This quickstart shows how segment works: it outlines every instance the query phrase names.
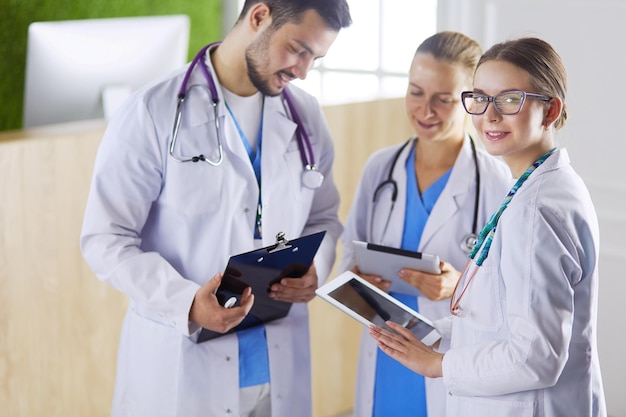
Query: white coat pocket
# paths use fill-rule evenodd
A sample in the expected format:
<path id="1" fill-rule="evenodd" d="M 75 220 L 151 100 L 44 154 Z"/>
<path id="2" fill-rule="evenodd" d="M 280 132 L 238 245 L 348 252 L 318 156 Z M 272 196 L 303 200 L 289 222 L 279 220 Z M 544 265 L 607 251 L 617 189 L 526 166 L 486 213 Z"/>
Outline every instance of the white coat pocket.
<path id="1" fill-rule="evenodd" d="M 215 167 L 201 161 L 197 162 L 190 162 L 180 163 L 170 159 L 168 163 L 162 196 L 162 203 L 183 215 L 188 216 L 210 213 L 217 211 L 222 201 L 223 179 L 225 169 L 225 164 Z"/>
<path id="2" fill-rule="evenodd" d="M 471 321 L 473 326 L 476 330 L 490 332 L 499 330 L 504 322 L 500 293 L 501 295 L 500 283 L 497 266 L 488 266 L 482 265 L 478 270 L 475 276 L 469 286 L 462 302 L 461 308 L 465 311 L 465 315 L 464 319 Z"/>
<path id="3" fill-rule="evenodd" d="M 454 401 L 450 405 L 454 415 L 462 415 L 470 417 L 487 417 L 491 416 L 504 417 L 533 417 L 535 414 L 535 402 L 517 401 L 497 400 L 486 398 L 468 397 L 455 397 Z M 458 412 L 454 413 L 455 408 Z"/>

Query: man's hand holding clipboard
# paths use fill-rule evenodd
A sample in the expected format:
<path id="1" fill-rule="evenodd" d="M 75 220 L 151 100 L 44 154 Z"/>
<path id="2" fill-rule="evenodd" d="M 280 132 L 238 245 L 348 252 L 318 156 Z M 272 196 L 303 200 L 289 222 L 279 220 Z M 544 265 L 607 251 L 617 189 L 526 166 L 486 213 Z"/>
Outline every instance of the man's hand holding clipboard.
<path id="1" fill-rule="evenodd" d="M 308 302 L 314 298 L 318 280 L 313 260 L 326 232 L 323 231 L 288 241 L 284 238 L 284 234 L 279 233 L 275 245 L 236 255 L 231 257 L 220 284 L 219 278 L 215 277 L 201 288 L 200 297 L 201 310 L 205 311 L 209 308 L 221 308 L 217 315 L 217 319 L 209 319 L 204 315 L 198 318 L 202 323 L 194 319 L 196 312 L 193 304 L 190 314 L 190 319 L 203 327 L 197 341 L 198 343 L 281 318 L 287 315 L 293 303 Z M 233 298 L 237 300 L 234 306 L 230 308 L 222 307 L 223 303 Z"/>
<path id="2" fill-rule="evenodd" d="M 315 290 L 317 289 L 318 279 L 316 269 L 314 264 L 312 264 L 305 274 L 298 278 L 290 278 L 291 274 L 287 271 L 285 271 L 285 277 L 281 278 L 279 282 L 272 284 L 270 288 L 269 297 L 278 301 L 284 301 L 292 303 L 305 303 L 311 301 L 315 296 Z M 294 270 L 295 274 L 298 271 Z"/>
<path id="3" fill-rule="evenodd" d="M 231 308 L 225 307 L 219 302 L 216 292 L 222 281 L 222 274 L 218 273 L 201 287 L 196 294 L 189 313 L 190 320 L 204 328 L 220 333 L 224 333 L 230 330 L 242 322 L 253 306 L 254 298 L 250 287 L 245 288 L 239 302 L 239 306 Z"/>

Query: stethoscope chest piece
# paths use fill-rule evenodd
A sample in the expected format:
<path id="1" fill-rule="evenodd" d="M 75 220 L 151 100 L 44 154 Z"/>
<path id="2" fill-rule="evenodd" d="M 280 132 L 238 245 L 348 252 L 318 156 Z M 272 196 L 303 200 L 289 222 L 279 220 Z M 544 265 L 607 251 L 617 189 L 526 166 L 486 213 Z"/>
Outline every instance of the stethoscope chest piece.
<path id="1" fill-rule="evenodd" d="M 464 253 L 469 254 L 472 250 L 473 249 L 477 239 L 477 235 L 473 233 L 470 233 L 463 238 L 460 244 L 460 248 Z"/>
<path id="2" fill-rule="evenodd" d="M 306 188 L 313 189 L 318 189 L 322 184 L 324 180 L 324 176 L 321 172 L 317 170 L 315 166 L 307 164 L 302 174 L 302 183 Z"/>

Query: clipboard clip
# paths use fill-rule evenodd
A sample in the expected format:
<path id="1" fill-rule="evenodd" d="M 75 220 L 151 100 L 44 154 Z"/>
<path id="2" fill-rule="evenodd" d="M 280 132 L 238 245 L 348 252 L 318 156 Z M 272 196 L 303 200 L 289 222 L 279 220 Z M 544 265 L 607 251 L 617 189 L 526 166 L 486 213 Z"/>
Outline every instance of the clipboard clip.
<path id="1" fill-rule="evenodd" d="M 293 246 L 289 244 L 289 241 L 285 238 L 285 233 L 281 231 L 277 233 L 276 238 L 276 244 L 267 251 L 270 253 L 272 253 L 291 248 Z"/>

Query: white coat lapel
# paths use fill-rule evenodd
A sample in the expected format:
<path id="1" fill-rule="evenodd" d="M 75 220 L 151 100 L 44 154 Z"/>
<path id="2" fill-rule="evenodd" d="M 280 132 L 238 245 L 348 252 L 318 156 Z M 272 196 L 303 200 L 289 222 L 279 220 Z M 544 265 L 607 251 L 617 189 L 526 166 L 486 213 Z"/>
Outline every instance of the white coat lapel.
<path id="1" fill-rule="evenodd" d="M 287 151 L 292 138 L 296 129 L 296 124 L 288 118 L 284 108 L 280 97 L 266 97 L 263 119 L 262 162 L 262 178 L 270 183 L 280 183 L 284 181 L 273 181 L 277 175 L 285 175 L 288 171 L 285 166 L 285 160 L 284 155 Z"/>
<path id="2" fill-rule="evenodd" d="M 406 162 L 409 155 L 415 144 L 415 139 L 413 139 L 410 145 L 405 147 L 399 157 L 393 170 L 392 177 L 396 182 L 398 189 L 398 195 L 390 219 L 388 229 L 382 244 L 395 247 L 401 247 L 404 225 L 404 221 L 406 209 L 406 195 L 407 179 Z"/>
<path id="3" fill-rule="evenodd" d="M 470 139 L 466 137 L 462 148 L 452 169 L 452 171 L 445 187 L 438 199 L 426 224 L 420 242 L 420 248 L 427 246 L 430 241 L 444 225 L 448 223 L 457 212 L 463 207 L 471 203 L 467 201 L 471 193 L 472 188 L 475 182 L 475 170 L 472 153 Z M 473 211 L 473 200 L 470 205 L 465 208 Z M 468 234 L 472 225 L 468 224 L 467 226 L 463 225 L 460 227 L 467 227 Z"/>
<path id="4" fill-rule="evenodd" d="M 248 156 L 232 117 L 227 110 L 221 87 L 209 59 L 207 63 L 209 72 L 217 84 L 217 109 L 213 108 L 213 99 L 211 95 L 207 80 L 200 69 L 196 67 L 189 78 L 185 101 L 182 105 L 183 109 L 181 124 L 181 141 L 185 141 L 185 136 L 193 138 L 198 142 L 198 152 L 207 154 L 209 150 L 216 150 L 210 154 L 217 156 L 217 144 L 218 144 L 215 118 L 216 110 L 218 119 L 220 140 L 225 158 L 229 158 L 231 163 L 237 166 L 238 171 L 244 170 L 249 171 L 246 175 L 254 175 Z M 184 148 L 187 144 L 181 144 Z"/>
<path id="5" fill-rule="evenodd" d="M 204 124 L 211 124 L 211 129 L 214 130 L 214 111 L 212 102 L 215 98 L 211 96 L 211 93 L 208 85 L 208 81 L 199 67 L 199 62 L 194 69 L 188 81 L 184 106 L 184 111 L 189 113 L 187 122 L 191 126 L 198 126 Z M 218 78 L 215 73 L 214 69 L 210 60 L 206 60 L 208 71 L 217 86 L 218 102 L 217 110 L 220 123 L 224 121 L 227 111 L 224 105 L 224 100 Z"/>
<path id="6" fill-rule="evenodd" d="M 288 164 L 288 159 L 285 154 L 296 144 L 292 142 L 296 128 L 296 124 L 288 118 L 280 97 L 266 97 L 263 120 L 262 158 L 261 169 L 262 193 L 264 212 L 263 218 L 264 242 L 273 243 L 274 236 L 279 230 L 290 234 L 290 225 L 300 213 L 293 213 L 294 204 L 280 204 L 281 199 L 294 199 L 293 179 L 289 178 L 293 173 Z M 300 155 L 296 150 L 295 154 Z"/>

